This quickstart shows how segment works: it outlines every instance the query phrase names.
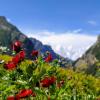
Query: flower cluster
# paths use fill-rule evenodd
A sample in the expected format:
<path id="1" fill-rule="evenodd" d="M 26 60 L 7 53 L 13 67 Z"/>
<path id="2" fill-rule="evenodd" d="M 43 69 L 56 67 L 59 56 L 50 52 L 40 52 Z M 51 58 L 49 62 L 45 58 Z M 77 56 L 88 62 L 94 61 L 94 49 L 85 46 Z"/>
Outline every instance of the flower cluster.
<path id="1" fill-rule="evenodd" d="M 32 56 L 36 56 L 37 57 L 39 52 L 37 50 L 33 50 L 31 54 Z"/>
<path id="2" fill-rule="evenodd" d="M 7 61 L 9 62 L 4 64 L 4 68 L 10 70 L 16 68 L 16 64 L 14 62 L 10 61 Z"/>
<path id="3" fill-rule="evenodd" d="M 45 58 L 45 62 L 51 62 L 52 60 L 52 55 L 49 53 L 47 57 Z"/>
<path id="4" fill-rule="evenodd" d="M 25 51 L 23 51 L 25 50 L 21 51 L 13 57 L 11 61 L 8 61 L 8 62 L 4 64 L 4 68 L 10 70 L 16 68 L 18 63 L 22 61 L 23 59 L 24 61 L 25 55 Z"/>
<path id="5" fill-rule="evenodd" d="M 13 50 L 16 51 L 17 54 L 10 60 L 12 61 L 8 61 L 8 62 L 4 64 L 4 68 L 10 70 L 11 70 L 17 67 L 18 64 L 25 59 L 25 56 L 26 54 L 24 50 L 21 50 L 21 45 L 23 44 L 19 41 L 16 41 L 13 45 Z M 17 94 L 14 96 L 9 96 L 8 95 L 7 100 L 18 100 L 23 99 L 27 97 L 31 96 L 35 97 L 37 95 L 30 89 L 24 89 L 22 90 Z M 44 77 L 44 79 L 40 80 L 40 86 L 43 87 L 48 87 L 48 88 L 52 85 L 56 83 L 56 79 L 57 80 L 55 76 L 46 76 L 48 77 Z M 47 62 L 47 63 L 52 61 L 52 57 L 51 53 L 48 53 L 47 57 L 43 60 L 46 62 Z M 36 58 L 37 60 L 39 53 L 37 50 L 34 50 L 31 52 L 31 56 Z M 60 82 L 61 86 L 63 83 L 64 82 Z M 50 98 L 47 99 L 50 100 Z"/>
<path id="6" fill-rule="evenodd" d="M 33 50 L 31 53 L 31 57 L 32 55 L 33 60 L 37 60 L 39 52 L 37 51 L 39 50 Z"/>
<path id="7" fill-rule="evenodd" d="M 4 66 L 5 68 L 11 70 L 9 69 L 13 69 L 17 67 L 17 64 L 23 60 L 24 60 L 25 56 L 25 51 L 20 49 L 22 48 L 21 47 L 22 43 L 21 42 L 17 40 L 17 41 L 14 42 L 13 46 L 13 50 L 16 51 L 17 54 L 12 58 L 12 61 L 8 61 L 8 63 L 4 64 Z M 37 59 L 39 52 L 37 50 L 33 50 L 31 54 L 32 57 L 35 57 L 35 61 Z M 51 62 L 52 60 L 52 55 L 49 53 L 47 57 L 45 58 L 45 62 Z"/>
<path id="8" fill-rule="evenodd" d="M 50 52 L 48 55 L 44 60 L 46 63 L 47 61 L 47 63 L 52 61 L 53 59 L 52 55 L 51 54 Z M 39 54 L 38 50 L 33 50 L 31 54 L 31 56 L 35 58 L 36 60 L 38 58 L 38 54 Z"/>
<path id="9" fill-rule="evenodd" d="M 30 89 L 24 89 L 22 90 L 17 94 L 14 96 L 9 96 L 8 95 L 7 100 L 19 100 L 23 98 L 25 98 L 31 96 L 35 97 L 37 95 Z"/>
<path id="10" fill-rule="evenodd" d="M 8 61 L 11 57 L 10 57 L 6 55 L 0 55 L 0 83 L 2 87 L 0 89 L 0 100 L 42 100 L 42 99 L 47 100 L 58 100 L 67 99 L 69 100 L 74 99 L 74 95 L 76 98 L 76 100 L 81 99 L 83 98 L 84 94 L 88 96 L 87 100 L 88 99 L 95 100 L 93 99 L 99 100 L 100 88 L 99 84 L 100 82 L 99 78 L 96 78 L 90 75 L 87 75 L 75 72 L 74 71 L 73 69 L 67 69 L 58 67 L 58 61 L 55 60 L 53 63 L 49 64 L 49 62 L 53 61 L 53 57 L 52 53 L 48 52 L 42 55 L 38 50 L 33 50 L 29 55 L 32 57 L 32 60 L 28 60 L 22 61 L 25 59 L 26 53 L 22 47 L 22 43 L 20 41 L 16 41 L 13 46 L 13 50 L 16 51 L 16 55 L 13 56 L 11 60 Z M 2 65 L 2 58 L 5 61 Z M 89 83 L 93 83 L 94 84 L 92 88 L 92 85 Z M 17 68 L 17 70 L 13 70 L 11 69 L 14 69 Z M 8 70 L 4 70 L 5 67 Z M 41 54 L 40 58 L 39 55 L 39 54 Z M 33 58 L 36 58 L 36 60 L 34 59 Z M 5 63 L 7 61 L 9 62 Z M 4 68 L 3 68 L 3 65 L 4 65 Z M 8 71 L 9 70 L 10 70 L 12 71 Z M 78 78 L 78 83 L 77 81 Z M 68 99 L 67 97 L 68 95 Z"/>
<path id="11" fill-rule="evenodd" d="M 40 82 L 43 88 L 44 87 L 48 87 L 56 82 L 56 78 L 53 76 L 51 77 L 46 77 L 42 80 Z"/>
<path id="12" fill-rule="evenodd" d="M 22 42 L 21 44 L 21 42 L 17 40 L 17 41 L 14 42 L 12 46 L 13 51 L 15 51 L 17 53 L 21 51 Z"/>

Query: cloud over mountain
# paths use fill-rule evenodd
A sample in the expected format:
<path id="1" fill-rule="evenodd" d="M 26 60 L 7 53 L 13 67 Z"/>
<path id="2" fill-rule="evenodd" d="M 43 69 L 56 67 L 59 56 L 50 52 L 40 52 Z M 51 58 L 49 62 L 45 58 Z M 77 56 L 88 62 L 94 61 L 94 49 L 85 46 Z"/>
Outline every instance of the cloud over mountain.
<path id="1" fill-rule="evenodd" d="M 65 57 L 68 57 L 74 60 L 78 58 L 79 57 L 81 57 L 84 52 L 96 41 L 97 37 L 97 36 L 90 35 L 84 34 L 82 34 L 81 30 L 79 31 L 75 30 L 73 31 L 69 31 L 64 33 L 60 33 L 45 31 L 38 32 L 30 34 L 27 35 L 30 37 L 34 37 L 38 39 L 44 43 L 42 44 L 46 44 L 51 45 L 55 52 Z"/>

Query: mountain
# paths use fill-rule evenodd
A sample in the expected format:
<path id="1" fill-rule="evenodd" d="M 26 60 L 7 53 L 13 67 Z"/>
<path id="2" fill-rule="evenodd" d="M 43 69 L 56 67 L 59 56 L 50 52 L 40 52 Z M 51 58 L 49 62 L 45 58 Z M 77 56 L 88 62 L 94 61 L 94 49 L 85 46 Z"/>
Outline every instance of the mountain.
<path id="1" fill-rule="evenodd" d="M 27 54 L 28 56 L 31 51 L 32 51 L 33 47 L 31 44 L 32 44 L 32 42 L 30 39 L 29 40 L 27 36 L 26 36 L 18 30 L 18 28 L 7 21 L 7 20 L 4 16 L 0 16 L 0 44 L 3 46 L 5 46 L 9 48 L 10 49 L 11 49 L 11 45 L 14 41 L 19 40 L 22 42 L 23 42 L 24 46 L 23 44 L 23 48 L 25 48 L 27 52 Z"/>
<path id="2" fill-rule="evenodd" d="M 43 45 L 42 42 L 41 42 L 38 40 L 34 38 L 29 38 L 32 42 L 33 46 L 34 44 L 34 49 L 39 51 L 41 55 L 42 54 L 43 54 L 47 51 L 49 51 L 52 55 L 54 59 L 58 57 L 59 55 L 55 53 L 51 47 L 52 46 L 47 45 Z"/>
<path id="3" fill-rule="evenodd" d="M 100 35 L 99 35 L 96 42 L 86 53 L 87 54 L 91 54 L 95 56 L 97 60 L 100 60 Z"/>
<path id="4" fill-rule="evenodd" d="M 20 29 L 19 31 L 18 28 L 7 21 L 7 20 L 4 16 L 0 16 L 0 45 L 4 46 L 10 49 L 11 49 L 11 45 L 14 41 L 18 40 L 22 42 L 23 43 L 23 47 L 27 54 L 26 53 L 27 58 L 31 58 L 30 53 L 31 55 L 32 50 L 39 50 L 40 55 L 46 53 L 44 52 L 48 51 L 52 54 L 53 58 L 54 59 L 58 59 L 62 60 L 62 58 L 65 63 L 70 61 L 72 60 L 70 60 L 66 58 L 66 59 L 59 55 L 54 52 L 52 48 L 48 45 L 43 45 L 42 42 L 41 42 L 38 40 L 34 38 L 29 38 L 21 32 L 20 33 Z"/>
<path id="5" fill-rule="evenodd" d="M 77 71 L 85 71 L 89 73 L 93 73 L 94 75 L 95 65 L 96 63 L 100 61 L 100 35 L 99 35 L 96 42 L 88 49 L 82 57 L 78 59 L 74 62 L 74 66 L 75 66 Z"/>

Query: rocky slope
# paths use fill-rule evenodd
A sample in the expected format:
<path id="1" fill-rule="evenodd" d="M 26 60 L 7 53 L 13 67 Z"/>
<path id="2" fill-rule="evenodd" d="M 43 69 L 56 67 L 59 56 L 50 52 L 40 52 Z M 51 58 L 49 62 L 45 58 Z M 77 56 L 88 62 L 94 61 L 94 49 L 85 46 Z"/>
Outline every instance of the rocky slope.
<path id="1" fill-rule="evenodd" d="M 32 42 L 29 38 L 28 40 L 28 37 L 23 34 L 13 25 L 8 22 L 4 16 L 0 16 L 0 44 L 3 46 L 5 46 L 9 48 L 10 49 L 11 49 L 11 45 L 14 41 L 19 40 L 23 42 L 23 44 L 26 44 L 22 46 L 24 47 L 22 48 L 25 48 L 27 52 L 27 55 L 30 53 L 33 48 L 33 46 L 28 46 L 32 44 Z"/>
<path id="2" fill-rule="evenodd" d="M 95 69 L 94 65 L 96 65 L 94 64 L 100 61 L 100 36 L 98 36 L 98 38 L 94 45 L 91 46 L 85 53 L 82 57 L 78 59 L 74 62 L 74 66 L 75 66 L 77 71 L 85 71 L 92 72 L 92 74 Z"/>
<path id="3" fill-rule="evenodd" d="M 23 43 L 23 47 L 26 51 L 27 53 L 27 57 L 30 58 L 32 57 L 29 56 L 33 49 L 34 50 L 39 50 L 40 54 L 43 54 L 47 51 L 49 51 L 52 55 L 54 59 L 58 58 L 62 59 L 63 58 L 65 62 L 69 61 L 66 59 L 65 59 L 59 55 L 54 52 L 52 48 L 48 45 L 43 45 L 42 42 L 41 42 L 38 40 L 34 38 L 29 38 L 21 32 L 20 33 L 20 29 L 19 31 L 18 28 L 7 21 L 7 20 L 4 16 L 0 16 L 0 45 L 8 47 L 10 49 L 11 49 L 11 45 L 14 41 L 19 40 Z"/>

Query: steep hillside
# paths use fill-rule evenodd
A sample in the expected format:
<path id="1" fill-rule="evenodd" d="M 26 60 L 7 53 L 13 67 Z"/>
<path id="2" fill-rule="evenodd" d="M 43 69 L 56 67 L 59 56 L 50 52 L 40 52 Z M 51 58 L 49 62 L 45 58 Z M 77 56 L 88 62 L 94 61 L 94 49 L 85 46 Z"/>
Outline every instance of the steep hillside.
<path id="1" fill-rule="evenodd" d="M 5 46 L 9 48 L 10 49 L 11 49 L 11 45 L 14 41 L 19 40 L 25 44 L 24 46 L 23 44 L 23 49 L 24 47 L 27 52 L 27 55 L 32 51 L 33 47 L 34 46 L 28 46 L 32 44 L 31 40 L 26 37 L 28 36 L 26 36 L 19 31 L 16 27 L 8 22 L 4 16 L 0 16 L 0 44 L 3 46 Z"/>
<path id="2" fill-rule="evenodd" d="M 91 46 L 86 52 L 83 56 L 76 61 L 75 61 L 74 65 L 75 65 L 77 71 L 85 71 L 89 73 L 95 74 L 95 64 L 99 62 L 100 62 L 100 36 L 98 36 L 98 38 L 94 45 Z"/>
<path id="3" fill-rule="evenodd" d="M 43 54 L 47 51 L 49 51 L 52 55 L 55 60 L 57 58 L 61 59 L 63 58 L 64 60 L 64 58 L 54 52 L 52 48 L 48 45 L 44 45 L 38 40 L 34 38 L 29 38 L 18 30 L 15 26 L 8 22 L 6 18 L 4 16 L 0 16 L 0 45 L 8 47 L 10 49 L 11 49 L 11 45 L 14 41 L 19 40 L 23 43 L 23 47 L 24 49 L 27 53 L 27 57 L 30 58 L 31 58 L 30 55 L 33 49 L 34 50 L 39 50 L 39 53 L 42 54 Z M 68 59 L 65 59 L 65 63 L 67 60 Z"/>
<path id="4" fill-rule="evenodd" d="M 53 56 L 53 58 L 57 58 L 57 54 L 55 53 L 51 47 L 52 46 L 47 45 L 43 45 L 42 42 L 41 42 L 38 40 L 34 38 L 30 38 L 30 39 L 32 42 L 34 46 L 34 49 L 40 51 L 41 55 L 43 52 L 43 54 L 47 52 L 45 51 L 49 51 Z"/>

